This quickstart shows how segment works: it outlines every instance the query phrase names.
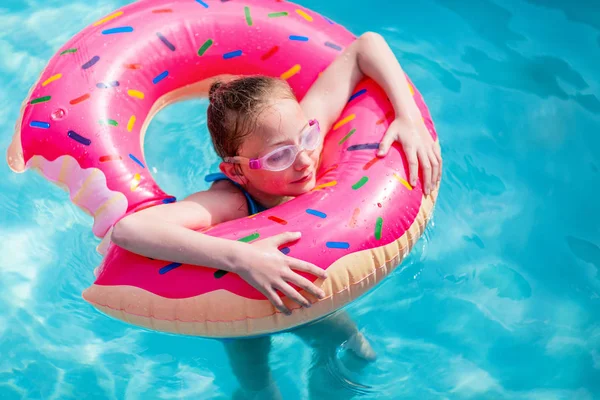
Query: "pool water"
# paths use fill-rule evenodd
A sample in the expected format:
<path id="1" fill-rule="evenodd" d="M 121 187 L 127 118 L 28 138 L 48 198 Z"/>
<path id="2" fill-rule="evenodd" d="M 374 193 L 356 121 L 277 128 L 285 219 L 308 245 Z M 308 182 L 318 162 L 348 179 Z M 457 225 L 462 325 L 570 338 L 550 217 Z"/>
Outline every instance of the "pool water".
<path id="1" fill-rule="evenodd" d="M 372 364 L 359 363 L 340 343 L 339 350 L 313 362 L 310 347 L 293 334 L 274 335 L 270 364 L 284 399 L 600 399 L 600 218 L 597 210 L 600 179 L 600 3 L 580 0 L 434 0 L 412 1 L 305 0 L 300 3 L 337 21 L 356 33 L 372 30 L 382 33 L 429 104 L 441 138 L 445 172 L 433 221 L 407 261 L 376 289 L 346 308 L 379 355 Z M 90 218 L 71 204 L 66 194 L 33 172 L 17 175 L 0 162 L 0 399 L 228 399 L 238 387 L 220 342 L 151 332 L 108 318 L 83 301 L 80 294 L 93 280 L 93 268 L 100 263 Z M 127 1 L 107 0 L 4 0 L 0 8 L 0 148 L 7 149 L 21 102 L 47 61 L 69 37 Z M 206 101 L 198 100 L 175 105 L 160 113 L 151 125 L 146 141 L 146 160 L 163 189 L 180 197 L 206 187 L 203 176 L 216 170 L 217 158 L 210 148 L 205 119 Z"/>

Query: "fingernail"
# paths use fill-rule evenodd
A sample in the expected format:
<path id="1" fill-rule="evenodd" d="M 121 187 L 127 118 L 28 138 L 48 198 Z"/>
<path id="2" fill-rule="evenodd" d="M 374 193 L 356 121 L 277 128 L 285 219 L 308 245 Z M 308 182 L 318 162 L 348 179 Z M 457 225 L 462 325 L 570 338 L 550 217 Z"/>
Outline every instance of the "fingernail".
<path id="1" fill-rule="evenodd" d="M 310 308 L 311 307 L 311 303 L 306 303 L 305 306 L 305 308 Z"/>

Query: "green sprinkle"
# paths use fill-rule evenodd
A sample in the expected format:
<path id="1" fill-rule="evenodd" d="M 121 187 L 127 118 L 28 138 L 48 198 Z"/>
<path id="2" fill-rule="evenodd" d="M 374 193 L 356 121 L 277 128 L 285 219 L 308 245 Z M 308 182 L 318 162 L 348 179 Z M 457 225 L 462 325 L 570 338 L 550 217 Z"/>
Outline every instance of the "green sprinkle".
<path id="1" fill-rule="evenodd" d="M 43 96 L 45 97 L 41 97 L 34 99 L 33 98 L 30 102 L 31 105 L 36 104 L 46 102 L 50 100 L 51 98 L 51 96 Z"/>
<path id="2" fill-rule="evenodd" d="M 276 12 L 272 13 L 269 13 L 268 16 L 269 18 L 273 18 L 285 16 L 288 16 L 288 12 Z"/>
<path id="3" fill-rule="evenodd" d="M 378 217 L 376 222 L 375 229 L 375 238 L 378 240 L 382 239 L 381 238 L 381 233 L 383 221 L 382 217 Z"/>
<path id="4" fill-rule="evenodd" d="M 60 55 L 68 54 L 69 53 L 73 53 L 77 52 L 77 49 L 75 48 L 70 48 L 72 49 L 67 49 L 61 52 Z"/>
<path id="5" fill-rule="evenodd" d="M 214 278 L 217 279 L 219 279 L 226 275 L 229 272 L 227 271 L 221 270 L 217 270 L 214 274 Z"/>
<path id="6" fill-rule="evenodd" d="M 198 51 L 198 55 L 201 56 L 211 47 L 213 43 L 214 43 L 212 39 L 208 39 L 200 48 Z"/>
<path id="7" fill-rule="evenodd" d="M 356 190 L 362 187 L 367 182 L 369 178 L 365 176 L 363 176 L 357 183 L 352 186 L 352 189 Z"/>
<path id="8" fill-rule="evenodd" d="M 356 132 L 356 129 L 354 128 L 345 136 L 338 142 L 338 145 L 340 145 L 344 143 L 350 136 Z"/>
<path id="9" fill-rule="evenodd" d="M 250 10 L 247 6 L 244 8 L 245 12 L 246 21 L 249 26 L 252 26 L 253 24 L 252 19 L 250 14 Z"/>
<path id="10" fill-rule="evenodd" d="M 242 238 L 238 240 L 238 241 L 247 243 L 252 241 L 258 239 L 260 235 L 258 234 L 260 233 L 255 233 L 248 236 Z"/>
<path id="11" fill-rule="evenodd" d="M 103 125 L 107 125 L 118 126 L 118 122 L 114 120 L 110 119 L 106 119 L 108 120 L 98 120 L 99 124 Z"/>

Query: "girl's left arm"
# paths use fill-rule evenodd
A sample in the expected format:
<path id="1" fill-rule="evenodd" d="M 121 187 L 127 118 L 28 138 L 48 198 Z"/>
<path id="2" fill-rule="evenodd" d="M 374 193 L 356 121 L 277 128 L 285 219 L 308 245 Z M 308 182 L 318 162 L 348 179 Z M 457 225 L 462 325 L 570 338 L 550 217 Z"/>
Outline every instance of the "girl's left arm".
<path id="1" fill-rule="evenodd" d="M 401 143 L 409 164 L 409 181 L 413 186 L 417 184 L 419 164 L 422 170 L 424 191 L 427 196 L 440 181 L 442 161 L 439 147 L 433 140 L 422 119 L 421 113 L 416 105 L 410 92 L 408 82 L 400 65 L 386 41 L 381 35 L 367 31 L 343 51 L 321 75 L 311 87 L 300 103 L 304 111 L 309 117 L 318 119 L 324 132 L 328 132 L 341 113 L 359 81 L 366 76 L 371 78 L 383 88 L 394 108 L 395 118 L 384 135 L 377 156 L 385 156 L 394 141 Z"/>

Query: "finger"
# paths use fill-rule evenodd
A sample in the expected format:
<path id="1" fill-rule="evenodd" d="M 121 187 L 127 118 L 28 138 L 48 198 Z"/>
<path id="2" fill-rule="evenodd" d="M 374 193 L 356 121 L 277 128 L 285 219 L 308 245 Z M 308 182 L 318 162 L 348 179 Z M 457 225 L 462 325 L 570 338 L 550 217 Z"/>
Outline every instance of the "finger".
<path id="1" fill-rule="evenodd" d="M 431 165 L 428 158 L 427 154 L 424 150 L 420 150 L 418 154 L 419 161 L 422 169 L 424 191 L 425 195 L 429 195 L 430 188 L 431 182 Z"/>
<path id="2" fill-rule="evenodd" d="M 291 269 L 306 272 L 323 279 L 327 279 L 327 272 L 313 264 L 287 256 L 290 260 L 289 266 Z"/>
<path id="3" fill-rule="evenodd" d="M 311 306 L 311 302 L 304 297 L 296 290 L 283 280 L 274 284 L 275 288 L 276 288 L 289 298 L 297 303 L 302 306 L 308 308 Z"/>
<path id="4" fill-rule="evenodd" d="M 380 143 L 379 148 L 379 149 L 377 153 L 377 156 L 382 157 L 386 155 L 394 141 L 394 131 L 389 129 L 388 130 Z"/>
<path id="5" fill-rule="evenodd" d="M 417 152 L 413 147 L 408 150 L 405 149 L 405 151 L 408 163 L 409 171 L 409 179 L 410 183 L 413 187 L 417 185 L 418 177 L 418 165 Z"/>
<path id="6" fill-rule="evenodd" d="M 288 280 L 287 281 L 292 283 L 310 293 L 317 298 L 321 298 L 325 297 L 325 292 L 320 288 L 315 285 L 307 279 L 300 275 L 295 273 L 292 271 L 290 275 L 284 279 Z"/>
<path id="7" fill-rule="evenodd" d="M 270 241 L 278 247 L 287 243 L 292 242 L 298 240 L 301 236 L 301 232 L 284 232 L 268 238 Z"/>
<path id="8" fill-rule="evenodd" d="M 437 183 L 439 179 L 439 164 L 436 156 L 432 149 L 429 152 L 429 160 L 432 167 L 432 173 L 431 175 L 432 177 L 431 186 L 432 184 L 431 191 Z"/>
<path id="9" fill-rule="evenodd" d="M 277 309 L 281 312 L 287 315 L 291 315 L 291 312 L 285 305 L 279 296 L 274 290 L 270 289 L 266 290 L 265 290 L 264 294 Z"/>

